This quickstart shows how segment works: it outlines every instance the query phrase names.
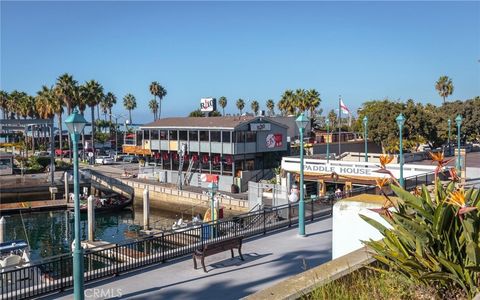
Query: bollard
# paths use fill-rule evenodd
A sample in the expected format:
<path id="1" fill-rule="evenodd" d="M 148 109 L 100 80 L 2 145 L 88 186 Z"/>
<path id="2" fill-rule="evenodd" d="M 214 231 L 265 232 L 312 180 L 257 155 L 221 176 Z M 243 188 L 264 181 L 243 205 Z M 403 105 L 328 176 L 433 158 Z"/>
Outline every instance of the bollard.
<path id="1" fill-rule="evenodd" d="M 149 193 L 148 186 L 145 186 L 143 193 L 143 218 L 144 230 L 148 230 L 149 228 Z"/>
<path id="2" fill-rule="evenodd" d="M 65 199 L 68 204 L 69 201 L 69 186 L 68 181 L 69 177 L 68 172 L 65 172 L 64 175 L 65 191 Z"/>
<path id="3" fill-rule="evenodd" d="M 95 205 L 94 201 L 95 201 L 94 197 L 88 197 L 87 201 L 88 217 L 88 240 L 90 241 L 94 241 L 95 239 L 94 231 L 95 223 L 95 214 L 94 209 L 95 211 Z"/>
<path id="4" fill-rule="evenodd" d="M 6 222 L 5 218 L 2 216 L 0 219 L 0 243 L 3 243 L 5 240 L 4 236 L 5 232 Z"/>

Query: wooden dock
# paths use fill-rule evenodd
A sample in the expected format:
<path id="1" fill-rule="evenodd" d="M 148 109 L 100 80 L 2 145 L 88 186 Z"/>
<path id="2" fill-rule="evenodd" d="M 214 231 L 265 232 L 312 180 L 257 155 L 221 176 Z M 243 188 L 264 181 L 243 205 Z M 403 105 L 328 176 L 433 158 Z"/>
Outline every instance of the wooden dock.
<path id="1" fill-rule="evenodd" d="M 63 198 L 59 200 L 50 200 L 30 201 L 10 203 L 0 203 L 0 213 L 4 214 L 15 213 L 20 211 L 24 212 L 35 211 L 46 210 L 63 209 L 67 209 L 67 202 Z"/>

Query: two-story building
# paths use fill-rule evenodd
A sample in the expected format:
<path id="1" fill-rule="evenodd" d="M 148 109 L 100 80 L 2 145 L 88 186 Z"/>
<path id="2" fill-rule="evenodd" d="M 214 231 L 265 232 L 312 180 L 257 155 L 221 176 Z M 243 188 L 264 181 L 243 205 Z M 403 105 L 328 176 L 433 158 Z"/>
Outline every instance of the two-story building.
<path id="1" fill-rule="evenodd" d="M 123 149 L 125 153 L 141 155 L 154 162 L 162 170 L 166 172 L 164 176 L 166 182 L 177 183 L 180 166 L 183 161 L 182 174 L 184 183 L 197 186 L 204 185 L 200 180 L 201 174 L 219 174 L 219 189 L 224 190 L 230 190 L 234 184 L 244 191 L 249 180 L 256 181 L 274 176 L 272 169 L 280 166 L 281 159 L 287 152 L 287 126 L 264 116 L 228 116 L 224 117 L 188 117 L 166 118 L 141 126 L 136 132 L 135 139 L 127 139 Z M 180 157 L 182 146 L 184 150 L 183 159 Z"/>

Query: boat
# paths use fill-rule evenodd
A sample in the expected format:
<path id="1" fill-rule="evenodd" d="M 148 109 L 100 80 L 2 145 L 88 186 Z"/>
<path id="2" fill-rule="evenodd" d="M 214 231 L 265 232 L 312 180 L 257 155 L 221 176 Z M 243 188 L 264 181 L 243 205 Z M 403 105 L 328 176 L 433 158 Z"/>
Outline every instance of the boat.
<path id="1" fill-rule="evenodd" d="M 133 197 L 128 197 L 118 193 L 111 193 L 107 194 L 102 192 L 102 196 L 95 196 L 91 195 L 87 197 L 85 194 L 80 197 L 80 213 L 88 213 L 88 198 L 92 197 L 94 199 L 95 209 L 95 213 L 99 213 L 116 211 L 121 210 L 133 204 Z M 69 210 L 74 210 L 74 206 L 73 203 L 69 203 Z"/>
<path id="2" fill-rule="evenodd" d="M 192 219 L 192 221 L 187 221 L 182 218 L 178 219 L 172 226 L 172 230 L 177 231 L 182 231 L 194 228 L 196 228 L 200 227 L 203 222 L 202 221 L 200 216 L 194 216 Z"/>
<path id="3" fill-rule="evenodd" d="M 14 240 L 12 241 L 0 243 L 0 269 L 2 273 L 8 271 L 27 266 L 29 266 L 30 261 L 29 252 L 29 248 L 28 243 L 24 240 Z"/>

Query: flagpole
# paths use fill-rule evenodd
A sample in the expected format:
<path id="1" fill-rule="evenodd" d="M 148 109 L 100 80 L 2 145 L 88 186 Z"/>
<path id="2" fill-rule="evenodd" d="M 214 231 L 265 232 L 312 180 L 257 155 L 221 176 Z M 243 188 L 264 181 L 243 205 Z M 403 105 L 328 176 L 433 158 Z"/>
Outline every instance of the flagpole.
<path id="1" fill-rule="evenodd" d="M 339 158 L 341 154 L 341 120 L 342 116 L 341 103 L 341 95 L 339 95 L 339 122 L 338 133 L 339 131 L 338 138 L 338 152 Z"/>

